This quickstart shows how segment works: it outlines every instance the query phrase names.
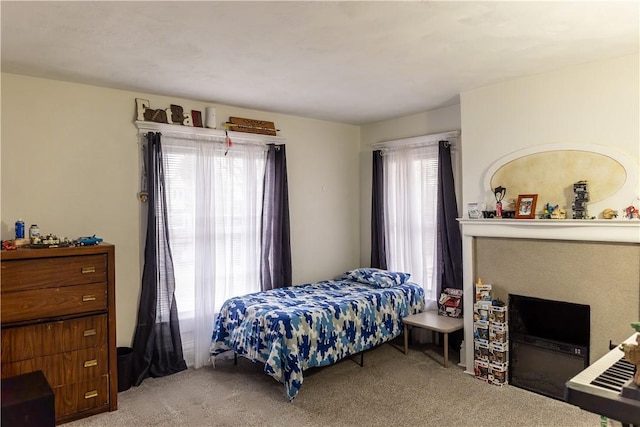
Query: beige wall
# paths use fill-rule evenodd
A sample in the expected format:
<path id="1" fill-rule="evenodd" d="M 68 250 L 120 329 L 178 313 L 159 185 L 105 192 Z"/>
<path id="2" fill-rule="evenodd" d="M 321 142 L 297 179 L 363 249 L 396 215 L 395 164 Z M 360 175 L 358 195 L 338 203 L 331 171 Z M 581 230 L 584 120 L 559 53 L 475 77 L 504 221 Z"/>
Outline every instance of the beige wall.
<path id="1" fill-rule="evenodd" d="M 358 164 L 360 133 L 359 127 L 180 99 L 28 77 L 2 73 L 1 88 L 1 233 L 2 239 L 13 238 L 15 220 L 22 218 L 28 226 L 37 222 L 41 231 L 71 238 L 95 234 L 116 245 L 117 345 L 130 345 L 135 324 L 140 287 L 142 242 L 141 211 L 137 195 L 140 183 L 138 133 L 133 123 L 135 115 L 135 98 L 149 99 L 152 108 L 167 108 L 171 103 L 181 105 L 187 110 L 216 106 L 219 123 L 232 115 L 274 121 L 287 143 L 293 273 L 294 283 L 301 283 L 329 278 L 359 264 L 359 179 Z"/>
<path id="2" fill-rule="evenodd" d="M 595 62 L 514 80 L 462 93 L 461 102 L 462 136 L 464 140 L 464 151 L 462 156 L 463 206 L 472 202 L 495 203 L 490 187 L 484 188 L 485 176 L 492 163 L 504 156 L 517 151 L 547 144 L 593 144 L 601 146 L 606 150 L 616 150 L 629 158 L 636 168 L 640 163 L 640 81 L 639 55 L 632 55 L 605 61 Z M 606 207 L 621 210 L 633 202 L 638 205 L 640 183 L 636 183 L 635 189 L 614 195 L 596 206 L 588 206 L 596 214 Z M 517 194 L 510 194 L 507 187 L 507 198 L 517 198 Z M 541 204 L 554 201 L 538 200 Z M 558 183 L 565 188 L 568 183 Z"/>

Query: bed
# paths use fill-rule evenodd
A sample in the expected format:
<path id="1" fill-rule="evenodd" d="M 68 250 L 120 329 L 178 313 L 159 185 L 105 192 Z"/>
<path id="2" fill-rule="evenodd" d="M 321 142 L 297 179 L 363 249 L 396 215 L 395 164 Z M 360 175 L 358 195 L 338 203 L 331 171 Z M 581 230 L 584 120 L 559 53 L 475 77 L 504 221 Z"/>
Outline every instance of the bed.
<path id="1" fill-rule="evenodd" d="M 303 372 L 309 368 L 331 365 L 344 358 L 364 351 L 391 340 L 401 334 L 403 329 L 402 317 L 424 311 L 424 292 L 421 286 L 408 281 L 409 274 L 375 269 L 355 269 L 347 272 L 336 279 L 260 292 L 229 299 L 223 305 L 216 319 L 211 344 L 211 354 L 215 364 L 215 356 L 230 350 L 255 362 L 264 363 L 264 372 L 284 384 L 288 400 L 294 400 L 303 382 Z"/>

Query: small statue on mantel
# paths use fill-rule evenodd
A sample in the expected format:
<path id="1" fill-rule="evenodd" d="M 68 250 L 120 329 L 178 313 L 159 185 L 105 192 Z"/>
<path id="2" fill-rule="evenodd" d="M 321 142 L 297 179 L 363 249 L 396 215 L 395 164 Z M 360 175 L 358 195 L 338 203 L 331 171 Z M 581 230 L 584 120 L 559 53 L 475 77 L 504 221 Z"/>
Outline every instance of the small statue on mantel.
<path id="1" fill-rule="evenodd" d="M 636 366 L 634 378 L 634 383 L 640 387 L 640 322 L 634 322 L 630 324 L 632 327 L 638 334 L 636 337 L 636 343 L 626 343 L 622 345 L 625 357 L 628 361 Z"/>

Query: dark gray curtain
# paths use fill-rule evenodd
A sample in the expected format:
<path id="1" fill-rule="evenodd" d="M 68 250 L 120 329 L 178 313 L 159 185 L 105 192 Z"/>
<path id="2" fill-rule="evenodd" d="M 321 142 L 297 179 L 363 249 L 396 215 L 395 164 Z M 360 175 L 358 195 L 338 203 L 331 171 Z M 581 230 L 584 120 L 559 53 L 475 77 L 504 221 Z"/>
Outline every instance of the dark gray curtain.
<path id="1" fill-rule="evenodd" d="M 386 245 L 384 225 L 384 191 L 383 184 L 384 172 L 382 158 L 380 150 L 375 150 L 372 156 L 372 203 L 371 226 L 371 255 L 370 266 L 373 268 L 387 269 L 386 254 Z"/>
<path id="2" fill-rule="evenodd" d="M 459 225 L 457 220 L 458 214 L 451 158 L 451 147 L 448 141 L 439 141 L 438 171 L 439 175 L 438 190 L 438 234 L 440 251 L 438 255 L 441 272 L 440 292 L 445 288 L 462 289 L 462 243 Z"/>
<path id="3" fill-rule="evenodd" d="M 445 288 L 463 289 L 462 272 L 462 244 L 459 224 L 457 220 L 458 216 L 451 156 L 451 147 L 448 141 L 439 141 L 438 171 L 439 175 L 438 190 L 438 232 L 439 244 L 438 259 L 441 269 L 440 292 Z M 459 349 L 465 333 L 461 330 L 449 335 L 449 347 Z M 442 335 L 439 342 L 443 344 Z"/>
<path id="4" fill-rule="evenodd" d="M 292 271 L 291 258 L 288 189 L 285 145 L 279 145 L 269 144 L 266 163 L 264 183 L 262 218 L 261 253 L 261 287 L 262 291 L 292 285 Z"/>
<path id="5" fill-rule="evenodd" d="M 133 343 L 133 358 L 132 375 L 133 384 L 137 386 L 147 377 L 159 377 L 169 375 L 187 369 L 183 356 L 177 313 L 176 302 L 174 296 L 175 282 L 172 257 L 169 241 L 167 223 L 163 165 L 160 133 L 151 133 L 147 134 L 144 160 L 148 193 L 148 217 L 142 285 L 136 328 Z"/>

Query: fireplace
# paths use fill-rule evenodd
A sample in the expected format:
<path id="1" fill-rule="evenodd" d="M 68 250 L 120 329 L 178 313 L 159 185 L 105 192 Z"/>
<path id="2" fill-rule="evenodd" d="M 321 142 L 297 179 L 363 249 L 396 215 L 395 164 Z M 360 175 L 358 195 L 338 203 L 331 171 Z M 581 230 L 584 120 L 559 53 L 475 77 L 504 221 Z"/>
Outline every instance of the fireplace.
<path id="1" fill-rule="evenodd" d="M 587 357 L 591 363 L 609 352 L 609 342 L 618 343 L 628 338 L 632 331 L 629 324 L 640 319 L 640 221 L 604 220 L 540 220 L 459 219 L 462 226 L 463 250 L 464 320 L 466 373 L 474 376 L 473 355 L 473 285 L 480 278 L 485 283 L 492 284 L 493 297 L 508 303 L 509 294 L 589 306 L 590 325 Z M 557 339 L 547 339 L 553 345 Z M 562 322 L 564 328 L 569 322 Z"/>
<path id="2" fill-rule="evenodd" d="M 590 323 L 590 307 L 586 305 L 531 297 L 509 293 L 508 300 L 509 312 L 509 383 L 515 386 L 560 400 L 564 399 L 565 383 L 589 365 Z"/>

